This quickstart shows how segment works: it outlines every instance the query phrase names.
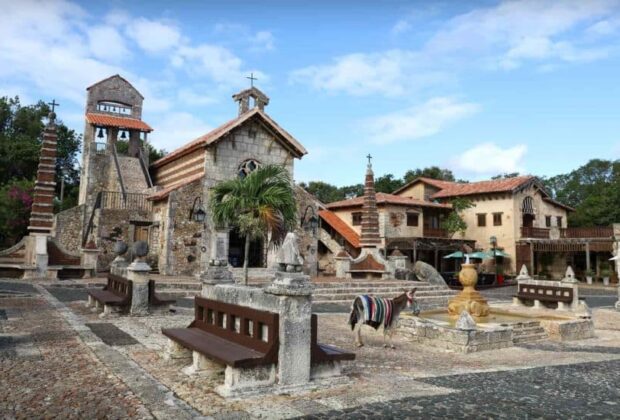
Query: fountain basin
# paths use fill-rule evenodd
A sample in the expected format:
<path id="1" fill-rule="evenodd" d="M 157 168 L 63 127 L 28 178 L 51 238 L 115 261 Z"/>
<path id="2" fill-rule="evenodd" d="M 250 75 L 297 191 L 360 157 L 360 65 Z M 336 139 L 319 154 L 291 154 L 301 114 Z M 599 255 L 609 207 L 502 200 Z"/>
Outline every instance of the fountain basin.
<path id="1" fill-rule="evenodd" d="M 504 307 L 491 307 L 488 316 L 476 318 L 476 328 L 472 330 L 457 329 L 455 325 L 457 318 L 451 315 L 444 309 L 421 312 L 418 317 L 408 313 L 401 314 L 398 332 L 412 341 L 451 352 L 466 353 L 507 348 L 523 342 L 524 338 L 547 339 L 557 341 L 574 340 L 594 337 L 594 327 L 591 319 L 575 317 L 568 313 L 564 314 L 557 314 L 557 312 L 534 310 L 526 308 L 515 308 L 508 305 Z"/>

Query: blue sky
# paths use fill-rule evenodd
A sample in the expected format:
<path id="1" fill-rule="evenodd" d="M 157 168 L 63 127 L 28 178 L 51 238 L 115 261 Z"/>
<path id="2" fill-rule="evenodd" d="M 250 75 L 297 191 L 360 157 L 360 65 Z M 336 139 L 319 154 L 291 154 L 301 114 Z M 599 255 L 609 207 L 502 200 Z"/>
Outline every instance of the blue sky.
<path id="1" fill-rule="evenodd" d="M 407 169 L 435 165 L 452 169 L 459 178 L 478 180 L 506 171 L 548 175 L 567 172 L 594 158 L 620 158 L 620 0 L 435 2 L 387 1 L 236 1 L 120 2 L 0 0 L 0 95 L 20 95 L 23 103 L 54 98 L 61 103 L 58 115 L 71 127 L 82 133 L 86 86 L 118 72 L 129 80 L 145 95 L 143 119 L 154 127 L 153 144 L 170 151 L 234 117 L 237 109 L 230 96 L 249 84 L 245 77 L 252 71 L 259 79 L 256 85 L 272 98 L 266 111 L 307 147 L 309 154 L 295 164 L 297 181 L 322 180 L 339 185 L 362 182 L 366 153 L 374 155 L 375 174 L 391 173 L 400 177 Z"/>

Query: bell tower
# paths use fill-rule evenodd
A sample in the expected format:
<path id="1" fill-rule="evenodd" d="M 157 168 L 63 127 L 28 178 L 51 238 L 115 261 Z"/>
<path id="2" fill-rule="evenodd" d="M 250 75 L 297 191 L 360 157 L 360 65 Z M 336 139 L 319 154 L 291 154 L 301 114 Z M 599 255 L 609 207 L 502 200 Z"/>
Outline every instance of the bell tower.
<path id="1" fill-rule="evenodd" d="M 79 204 L 83 204 L 93 202 L 97 193 L 101 191 L 121 192 L 125 197 L 128 182 L 123 180 L 122 169 L 132 165 L 128 164 L 121 165 L 121 158 L 134 158 L 141 165 L 148 169 L 148 162 L 143 151 L 143 144 L 152 128 L 141 119 L 142 113 L 143 96 L 125 79 L 119 75 L 115 75 L 94 84 L 87 88 L 87 100 L 85 114 L 85 122 Z M 150 179 L 146 183 L 147 188 L 151 186 Z"/>

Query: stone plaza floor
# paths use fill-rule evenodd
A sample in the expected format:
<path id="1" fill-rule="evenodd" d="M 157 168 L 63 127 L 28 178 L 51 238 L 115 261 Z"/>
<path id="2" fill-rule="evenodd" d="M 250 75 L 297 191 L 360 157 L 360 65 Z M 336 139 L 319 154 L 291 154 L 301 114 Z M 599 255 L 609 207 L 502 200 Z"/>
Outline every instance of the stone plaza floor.
<path id="1" fill-rule="evenodd" d="M 224 379 L 217 376 L 188 376 L 181 372 L 181 364 L 162 360 L 161 351 L 165 341 L 160 331 L 162 327 L 186 326 L 192 318 L 187 313 L 142 317 L 100 318 L 84 306 L 86 291 L 78 280 L 59 286 L 6 279 L 0 281 L 0 418 L 160 418 L 164 419 L 205 418 L 521 418 L 620 418 L 620 312 L 611 309 L 617 290 L 610 288 L 585 288 L 580 292 L 593 308 L 597 338 L 561 343 L 542 341 L 520 345 L 510 348 L 470 354 L 457 354 L 440 351 L 396 337 L 397 350 L 382 349 L 382 335 L 369 328 L 364 330 L 366 345 L 357 350 L 344 313 L 323 313 L 319 315 L 319 341 L 356 352 L 357 360 L 346 366 L 346 379 L 328 388 L 319 388 L 297 395 L 273 395 L 226 400 L 215 393 L 214 387 Z M 483 292 L 493 301 L 509 299 L 511 287 Z"/>

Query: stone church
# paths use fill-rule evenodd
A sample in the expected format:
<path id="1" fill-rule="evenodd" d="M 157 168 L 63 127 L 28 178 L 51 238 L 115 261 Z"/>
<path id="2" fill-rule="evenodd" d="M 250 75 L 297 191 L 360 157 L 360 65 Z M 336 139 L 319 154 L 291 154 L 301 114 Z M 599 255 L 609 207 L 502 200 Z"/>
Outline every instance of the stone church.
<path id="1" fill-rule="evenodd" d="M 149 162 L 143 146 L 153 128 L 142 119 L 143 96 L 123 77 L 115 75 L 88 87 L 87 94 L 79 205 L 55 215 L 54 236 L 66 249 L 76 252 L 87 244 L 99 248 L 98 269 L 105 272 L 114 257 L 113 247 L 118 239 L 129 243 L 145 239 L 150 245 L 150 263 L 165 275 L 198 275 L 211 260 L 227 261 L 234 269 L 243 265 L 243 240 L 234 229 L 217 230 L 210 221 L 208 205 L 209 191 L 216 183 L 235 177 L 243 177 L 262 165 L 275 164 L 285 166 L 293 179 L 295 160 L 303 157 L 308 151 L 264 111 L 270 99 L 254 86 L 232 96 L 237 105 L 238 115 L 211 131 L 181 146 L 155 162 Z M 316 227 L 319 203 L 297 186 L 300 246 L 305 258 L 305 271 L 316 276 Z M 263 240 L 251 243 L 249 262 L 251 276 L 266 277 L 276 251 Z"/>

